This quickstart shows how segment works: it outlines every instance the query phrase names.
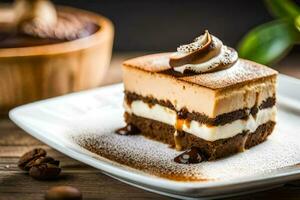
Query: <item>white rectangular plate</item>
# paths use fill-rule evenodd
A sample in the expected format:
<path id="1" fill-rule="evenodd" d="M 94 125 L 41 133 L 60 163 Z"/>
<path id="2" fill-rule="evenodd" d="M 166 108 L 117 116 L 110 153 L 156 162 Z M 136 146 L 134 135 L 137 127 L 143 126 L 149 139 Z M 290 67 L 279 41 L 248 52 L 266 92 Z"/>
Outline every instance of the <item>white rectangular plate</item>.
<path id="1" fill-rule="evenodd" d="M 71 157 L 101 170 L 106 174 L 119 180 L 143 189 L 170 196 L 189 199 L 200 198 L 206 199 L 234 195 L 269 188 L 300 178 L 300 130 L 300 81 L 280 74 L 278 84 L 278 121 L 275 131 L 266 142 L 239 154 L 212 162 L 205 162 L 193 165 L 182 165 L 174 163 L 171 159 L 179 153 L 165 145 L 139 136 L 120 136 L 112 132 L 124 125 L 122 104 L 123 98 L 123 85 L 119 84 L 59 97 L 25 105 L 14 109 L 10 113 L 10 118 L 19 126 L 31 135 L 61 152 Z M 103 157 L 89 151 L 79 145 L 77 141 L 85 140 L 95 138 L 95 144 L 107 149 L 113 153 L 121 153 L 135 162 L 139 161 L 145 163 L 147 167 L 154 169 L 169 168 L 178 172 L 192 173 L 199 177 L 203 177 L 203 181 L 190 182 L 176 181 L 155 176 L 142 170 L 134 169 Z"/>

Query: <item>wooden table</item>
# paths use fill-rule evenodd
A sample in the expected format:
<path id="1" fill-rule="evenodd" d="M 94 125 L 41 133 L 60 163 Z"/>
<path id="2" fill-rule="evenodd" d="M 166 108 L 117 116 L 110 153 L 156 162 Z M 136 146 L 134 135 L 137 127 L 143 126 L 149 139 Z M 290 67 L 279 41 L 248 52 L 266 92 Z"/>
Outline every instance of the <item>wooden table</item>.
<path id="1" fill-rule="evenodd" d="M 65 156 L 30 136 L 15 125 L 6 117 L 0 118 L 0 200 L 20 199 L 24 200 L 35 199 L 42 199 L 45 192 L 49 187 L 60 185 L 69 185 L 74 186 L 81 190 L 85 199 L 172 199 L 167 197 L 162 196 L 139 189 L 120 182 L 102 174 L 99 170 L 93 168 Z M 19 158 L 23 153 L 37 147 L 41 147 L 48 150 L 48 154 L 61 161 L 61 165 L 63 170 L 61 179 L 54 181 L 38 181 L 33 179 L 27 175 L 23 171 L 19 170 L 16 164 Z M 288 183 L 281 187 L 266 191 L 238 197 L 230 198 L 236 200 L 285 199 L 300 199 L 300 181 Z M 114 57 L 111 67 L 108 72 L 107 78 L 103 84 L 105 85 L 121 81 L 120 63 L 124 59 L 138 54 L 122 54 Z M 293 61 L 293 57 L 289 62 L 283 61 L 277 69 L 284 73 L 292 75 L 300 78 L 300 67 L 292 66 L 298 63 Z"/>

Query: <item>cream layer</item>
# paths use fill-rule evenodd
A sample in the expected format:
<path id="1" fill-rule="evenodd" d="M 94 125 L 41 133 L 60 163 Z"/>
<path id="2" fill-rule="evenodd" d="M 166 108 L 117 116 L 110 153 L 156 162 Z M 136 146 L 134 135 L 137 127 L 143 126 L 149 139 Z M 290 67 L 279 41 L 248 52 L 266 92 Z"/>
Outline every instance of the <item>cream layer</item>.
<path id="1" fill-rule="evenodd" d="M 274 106 L 271 108 L 263 109 L 258 111 L 255 118 L 251 115 L 249 116 L 247 120 L 236 120 L 230 123 L 224 125 L 218 126 L 207 126 L 198 122 L 193 120 L 190 122 L 184 122 L 182 126 L 182 130 L 189 133 L 194 135 L 200 138 L 208 141 L 212 141 L 229 138 L 234 136 L 245 131 L 254 132 L 258 126 L 263 124 L 269 121 L 276 121 L 276 107 Z M 169 108 L 157 104 L 150 106 L 142 101 L 138 100 L 133 102 L 129 106 L 125 101 L 124 107 L 127 112 L 134 115 L 150 119 L 165 123 L 175 127 L 177 122 L 177 113 L 173 110 Z"/>

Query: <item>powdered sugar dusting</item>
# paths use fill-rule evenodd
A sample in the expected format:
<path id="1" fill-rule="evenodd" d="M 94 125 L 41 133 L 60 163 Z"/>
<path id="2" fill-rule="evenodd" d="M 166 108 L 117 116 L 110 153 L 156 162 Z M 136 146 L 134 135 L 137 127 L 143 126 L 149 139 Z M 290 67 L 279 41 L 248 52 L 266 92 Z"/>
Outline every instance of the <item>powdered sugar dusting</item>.
<path id="1" fill-rule="evenodd" d="M 198 180 L 196 181 L 206 180 L 204 176 L 202 176 L 200 168 L 195 168 L 195 171 L 191 171 L 190 167 L 186 165 L 182 165 L 179 169 L 177 164 L 170 161 L 178 154 L 178 153 L 170 149 L 165 145 L 153 141 L 145 142 L 145 138 L 141 136 L 121 136 L 114 134 L 105 134 L 100 136 L 96 134 L 81 136 L 76 138 L 78 143 L 83 147 L 93 152 L 109 159 L 117 162 L 143 171 L 151 174 L 166 178 L 178 180 L 191 180 L 189 181 Z"/>
<path id="2" fill-rule="evenodd" d="M 209 88 L 216 89 L 223 88 L 237 84 L 254 80 L 276 74 L 278 73 L 274 70 L 253 62 L 241 59 L 239 59 L 233 66 L 227 69 L 218 71 L 211 73 L 202 74 L 193 76 L 189 76 L 180 78 L 179 79 L 183 80 L 204 86 Z"/>
<path id="3" fill-rule="evenodd" d="M 124 65 L 141 69 L 151 72 L 158 72 L 166 70 L 171 68 L 169 65 L 169 59 L 170 53 L 160 53 L 158 54 L 153 54 L 139 57 L 131 59 L 128 60 L 123 63 Z"/>
<path id="4" fill-rule="evenodd" d="M 164 144 L 150 140 L 138 135 L 134 136 L 123 136 L 115 134 L 114 131 L 124 125 L 122 114 L 123 114 L 123 109 L 115 109 L 108 112 L 104 111 L 98 112 L 92 112 L 87 116 L 73 122 L 73 128 L 70 133 L 75 142 L 85 149 L 114 161 L 131 167 L 153 175 L 175 180 L 188 181 L 204 181 L 225 180 L 234 179 L 271 172 L 277 169 L 293 165 L 300 163 L 300 142 L 298 132 L 300 126 L 296 123 L 299 117 L 294 114 L 283 111 L 279 109 L 279 115 L 278 124 L 274 132 L 267 141 L 242 153 L 237 154 L 233 156 L 215 161 L 186 165 L 175 163 L 172 159 L 180 153 Z"/>
<path id="5" fill-rule="evenodd" d="M 208 41 L 209 34 L 207 30 L 204 34 L 199 36 L 200 37 L 195 38 L 193 42 L 189 44 L 182 45 L 177 48 L 177 52 L 182 53 L 190 53 L 202 48 L 209 40 Z"/>

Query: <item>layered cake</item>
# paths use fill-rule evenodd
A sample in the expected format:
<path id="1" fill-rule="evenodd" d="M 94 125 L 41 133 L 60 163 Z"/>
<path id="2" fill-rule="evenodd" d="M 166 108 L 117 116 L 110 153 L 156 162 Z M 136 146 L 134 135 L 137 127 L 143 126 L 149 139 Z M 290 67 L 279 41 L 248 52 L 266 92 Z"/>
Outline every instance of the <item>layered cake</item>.
<path id="1" fill-rule="evenodd" d="M 224 45 L 219 39 L 207 32 L 195 39 L 192 43 L 179 46 L 176 52 L 148 55 L 128 60 L 123 63 L 123 76 L 125 91 L 124 107 L 125 111 L 125 120 L 128 126 L 126 130 L 133 130 L 147 137 L 167 144 L 179 151 L 184 150 L 196 150 L 202 156 L 202 160 L 212 160 L 243 151 L 264 141 L 273 131 L 275 124 L 276 110 L 275 106 L 276 98 L 276 82 L 277 72 L 267 67 L 251 61 L 238 58 L 237 52 L 233 49 Z"/>

